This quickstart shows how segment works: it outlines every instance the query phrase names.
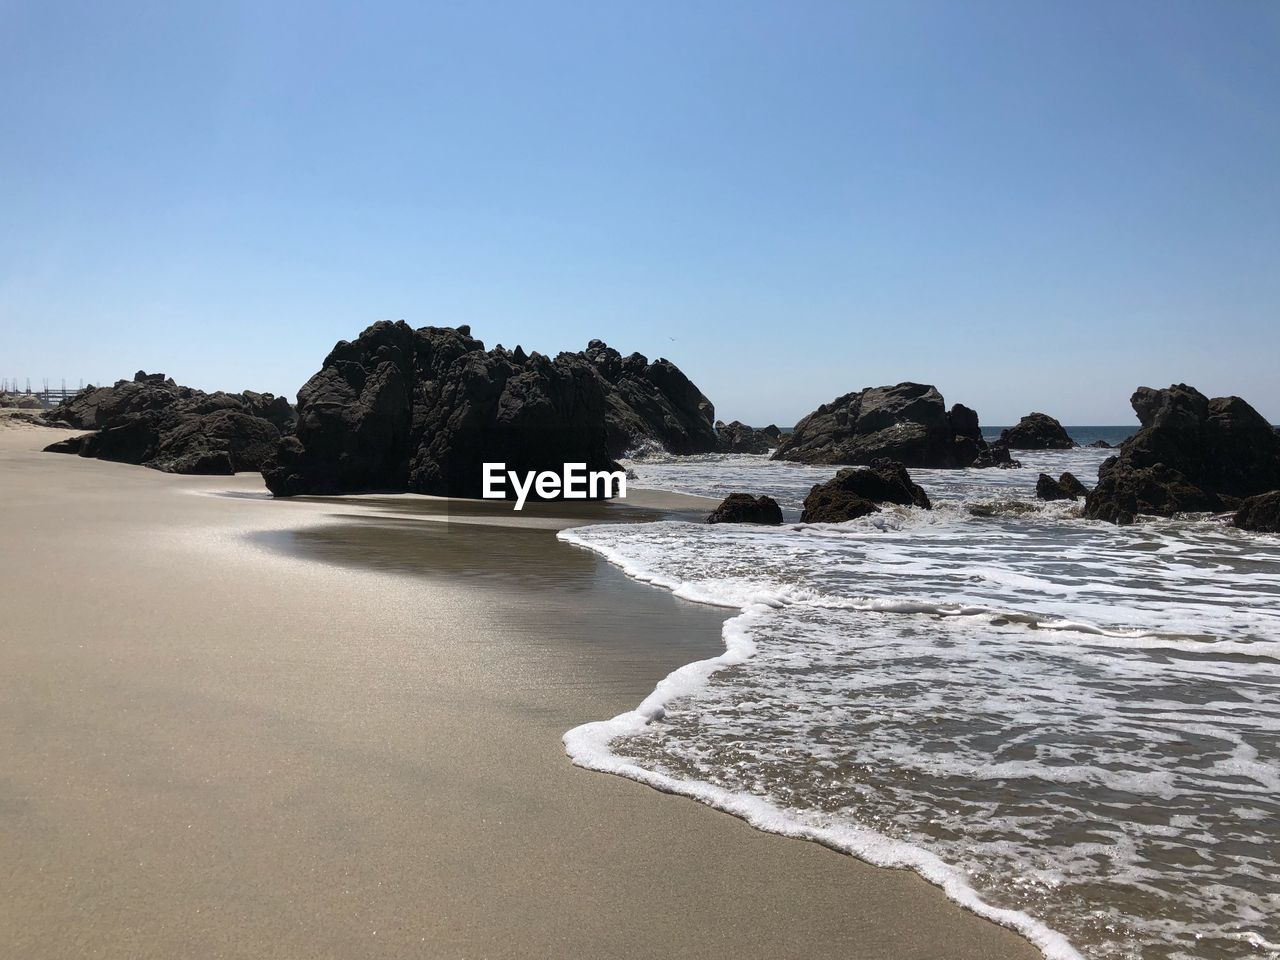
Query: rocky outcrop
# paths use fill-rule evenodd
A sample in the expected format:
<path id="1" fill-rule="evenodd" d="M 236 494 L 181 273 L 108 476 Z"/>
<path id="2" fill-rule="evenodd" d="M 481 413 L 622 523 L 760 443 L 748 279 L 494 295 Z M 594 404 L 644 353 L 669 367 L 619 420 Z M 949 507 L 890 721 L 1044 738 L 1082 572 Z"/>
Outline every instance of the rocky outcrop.
<path id="1" fill-rule="evenodd" d="M 1140 515 L 1170 516 L 1176 513 L 1237 509 L 1242 499 L 1280 488 L 1280 435 L 1246 402 L 1237 396 L 1209 399 L 1190 386 L 1181 383 L 1162 390 L 1140 387 L 1130 400 L 1142 428 L 1121 445 L 1119 454 L 1108 459 L 1100 468 L 1098 484 L 1086 503 L 1086 516 L 1118 523 L 1131 523 Z"/>
<path id="2" fill-rule="evenodd" d="M 1112 444 L 1105 440 L 1099 439 L 1088 444 L 1087 446 L 1091 448 L 1102 449 L 1112 449 Z"/>
<path id="3" fill-rule="evenodd" d="M 1077 500 L 1088 496 L 1089 491 L 1071 472 L 1064 472 L 1058 480 L 1054 480 L 1050 475 L 1041 473 L 1036 483 L 1036 495 L 1038 499 L 1046 501 Z"/>
<path id="4" fill-rule="evenodd" d="M 752 427 L 735 420 L 727 425 L 720 420 L 715 423 L 717 438 L 717 452 L 725 453 L 763 454 L 778 446 L 782 435 L 781 430 L 774 424 L 760 429 Z"/>
<path id="5" fill-rule="evenodd" d="M 1020 419 L 1018 424 L 1002 431 L 1000 438 L 1001 443 L 1012 450 L 1071 449 L 1077 446 L 1057 420 L 1043 413 L 1034 412 Z"/>
<path id="6" fill-rule="evenodd" d="M 619 457 L 638 448 L 655 445 L 672 454 L 713 453 L 718 447 L 713 405 L 671 361 L 661 358 L 651 363 L 641 354 L 633 353 L 626 357 L 599 340 L 592 340 L 580 357 L 588 361 L 602 381 L 606 405 L 607 444 L 612 457 Z"/>
<path id="7" fill-rule="evenodd" d="M 1234 526 L 1249 531 L 1271 533 L 1280 533 L 1280 490 L 1276 490 L 1248 498 L 1242 502 L 1233 519 Z"/>
<path id="8" fill-rule="evenodd" d="M 47 405 L 38 396 L 23 394 L 0 394 L 0 408 L 26 410 L 43 410 Z"/>
<path id="9" fill-rule="evenodd" d="M 889 503 L 931 509 L 931 504 L 924 490 L 912 481 L 905 467 L 900 462 L 879 458 L 866 468 L 847 468 L 839 471 L 832 480 L 814 486 L 805 498 L 801 520 L 805 523 L 839 523 L 877 512 L 881 503 Z"/>
<path id="10" fill-rule="evenodd" d="M 284 438 L 262 472 L 269 488 L 276 496 L 385 490 L 479 498 L 484 462 L 501 462 L 514 471 L 562 470 L 565 463 L 585 463 L 588 470 L 616 469 L 615 458 L 637 447 L 656 444 L 673 453 L 713 452 L 717 447 L 712 405 L 668 359 L 651 363 L 638 353 L 625 357 L 596 339 L 581 353 L 561 353 L 554 358 L 498 346 L 489 351 L 465 326 L 412 328 L 403 322 L 382 322 L 365 329 L 354 342 L 340 341 L 298 395 L 298 420 L 294 435 Z"/>
<path id="11" fill-rule="evenodd" d="M 783 521 L 782 511 L 777 501 L 767 495 L 755 496 L 744 493 L 732 493 L 708 516 L 707 522 L 712 524 L 721 523 L 743 523 L 769 525 L 780 525 Z"/>
<path id="12" fill-rule="evenodd" d="M 206 392 L 176 384 L 170 377 L 139 371 L 131 381 L 118 381 L 113 387 L 88 387 L 43 414 L 47 422 L 95 432 L 49 445 L 46 451 L 142 465 L 166 472 L 190 474 L 224 474 L 259 470 L 279 444 L 282 430 L 292 429 L 293 411 L 288 402 L 271 394 Z"/>
<path id="13" fill-rule="evenodd" d="M 877 459 L 888 458 L 914 468 L 961 468 L 991 461 L 987 445 L 980 431 L 976 412 L 958 403 L 948 413 L 941 395 L 934 386 L 902 382 L 894 386 L 875 387 L 844 395 L 820 407 L 797 424 L 793 433 L 782 438 L 773 458 L 813 464 L 868 464 Z"/>
<path id="14" fill-rule="evenodd" d="M 988 444 L 971 466 L 975 468 L 992 468 L 1015 469 L 1022 467 L 1021 461 L 1012 458 L 1008 447 L 998 441 Z"/>

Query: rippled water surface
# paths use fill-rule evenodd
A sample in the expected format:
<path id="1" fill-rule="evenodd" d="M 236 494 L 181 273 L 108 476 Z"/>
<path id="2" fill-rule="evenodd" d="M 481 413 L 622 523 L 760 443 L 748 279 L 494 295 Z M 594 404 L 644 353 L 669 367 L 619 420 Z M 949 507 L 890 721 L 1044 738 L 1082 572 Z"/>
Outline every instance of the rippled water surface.
<path id="1" fill-rule="evenodd" d="M 1035 476 L 1069 470 L 1091 485 L 1107 450 L 1021 453 L 1022 470 L 912 471 L 936 503 L 933 511 L 897 507 L 849 524 L 767 528 L 666 522 L 593 526 L 564 532 L 562 538 L 602 553 L 633 575 L 695 600 L 741 609 L 726 626 L 726 657 L 673 674 L 635 713 L 573 731 L 565 739 L 576 761 L 696 795 L 779 832 L 820 839 L 876 862 L 913 866 L 967 905 L 1027 932 L 1051 957 L 1280 957 L 1280 539 L 1243 534 L 1205 517 L 1119 528 L 1082 520 L 1075 505 L 1035 503 Z M 808 486 L 832 476 L 833 468 L 774 463 L 760 457 L 707 457 L 633 463 L 640 484 L 714 496 L 740 490 L 777 496 L 793 521 Z"/>

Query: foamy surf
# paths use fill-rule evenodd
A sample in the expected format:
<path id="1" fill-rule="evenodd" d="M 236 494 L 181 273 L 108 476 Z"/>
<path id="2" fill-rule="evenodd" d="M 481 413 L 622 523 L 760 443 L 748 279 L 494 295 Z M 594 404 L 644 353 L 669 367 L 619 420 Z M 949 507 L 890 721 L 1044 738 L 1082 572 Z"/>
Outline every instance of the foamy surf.
<path id="1" fill-rule="evenodd" d="M 1199 519 L 1122 530 L 1081 520 L 1069 506 L 1018 508 L 1017 489 L 997 495 L 1006 511 L 973 510 L 993 497 L 975 470 L 946 477 L 949 494 L 932 513 L 902 508 L 849 524 L 772 529 L 665 523 L 577 528 L 560 536 L 606 557 L 632 576 L 691 600 L 742 610 L 725 625 L 725 654 L 676 670 L 634 711 L 568 732 L 564 743 L 574 762 L 699 799 L 772 832 L 815 840 L 873 863 L 914 869 L 972 911 L 1018 930 L 1050 956 L 1274 957 L 1280 901 L 1275 859 L 1280 727 L 1280 546 Z"/>

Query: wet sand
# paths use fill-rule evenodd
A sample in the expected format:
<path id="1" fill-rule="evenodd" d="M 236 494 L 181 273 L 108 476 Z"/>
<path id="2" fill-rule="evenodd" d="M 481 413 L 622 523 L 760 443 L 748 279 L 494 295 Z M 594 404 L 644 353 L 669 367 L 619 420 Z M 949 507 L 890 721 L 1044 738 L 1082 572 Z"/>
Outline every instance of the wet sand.
<path id="1" fill-rule="evenodd" d="M 256 476 L 192 478 L 36 451 L 65 433 L 11 424 L 0 431 L 0 956 L 30 958 L 702 957 L 1027 958 L 1038 954 L 1017 936 L 963 911 L 913 874 L 873 868 L 813 844 L 771 837 L 709 807 L 570 765 L 559 741 L 565 729 L 632 708 L 671 668 L 719 651 L 722 613 L 632 582 L 596 556 L 554 540 L 554 530 L 568 523 L 704 510 L 702 504 L 661 496 L 632 498 L 643 506 L 543 504 L 516 516 L 509 508 L 398 496 L 271 501 Z"/>

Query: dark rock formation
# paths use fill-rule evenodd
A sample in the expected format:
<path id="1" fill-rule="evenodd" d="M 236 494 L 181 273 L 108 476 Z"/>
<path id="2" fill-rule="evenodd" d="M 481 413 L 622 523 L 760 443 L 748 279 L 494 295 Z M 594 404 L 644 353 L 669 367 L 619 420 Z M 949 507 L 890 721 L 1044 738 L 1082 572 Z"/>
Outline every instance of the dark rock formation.
<path id="1" fill-rule="evenodd" d="M 1021 468 L 1021 461 L 1012 458 L 1008 447 L 998 440 L 988 445 L 971 465 L 976 468 L 993 468 L 1012 469 Z"/>
<path id="2" fill-rule="evenodd" d="M 488 351 L 466 328 L 418 328 L 383 321 L 364 330 L 354 342 L 340 341 L 300 392 L 296 433 L 283 439 L 262 474 L 275 495 L 392 490 L 466 497 L 481 496 L 483 463 L 502 462 L 515 471 L 562 469 L 564 463 L 585 463 L 588 470 L 616 469 L 615 456 L 650 443 L 681 454 L 715 451 L 717 445 L 712 405 L 669 360 L 650 362 L 637 353 L 625 358 L 596 339 L 583 353 L 562 353 L 555 357 L 498 347 Z"/>
<path id="3" fill-rule="evenodd" d="M 607 409 L 606 421 L 610 454 L 615 458 L 646 444 L 656 444 L 672 454 L 713 453 L 718 448 L 713 405 L 675 365 L 663 357 L 651 363 L 641 354 L 633 353 L 625 357 L 599 340 L 592 340 L 580 357 L 588 361 L 602 380 Z"/>
<path id="4" fill-rule="evenodd" d="M 933 386 L 903 382 L 895 386 L 874 387 L 842 396 L 804 417 L 791 435 L 782 438 L 773 458 L 813 464 L 866 464 L 885 457 L 912 467 L 931 468 L 961 468 L 979 464 L 988 447 L 979 430 L 977 413 L 957 403 L 948 414 L 941 394 Z"/>
<path id="5" fill-rule="evenodd" d="M 776 425 L 770 425 L 764 428 L 754 428 L 735 420 L 728 425 L 718 420 L 715 424 L 718 441 L 717 451 L 723 453 L 763 454 L 778 446 L 782 433 Z"/>
<path id="6" fill-rule="evenodd" d="M 1280 490 L 1274 490 L 1266 493 L 1247 498 L 1241 504 L 1233 519 L 1234 525 L 1241 529 L 1257 532 L 1280 533 Z"/>
<path id="7" fill-rule="evenodd" d="M 1043 413 L 1034 412 L 1021 419 L 1017 425 L 1006 429 L 1001 433 L 1000 442 L 1011 449 L 1024 450 L 1053 449 L 1070 449 L 1077 446 L 1057 420 Z"/>
<path id="8" fill-rule="evenodd" d="M 1104 449 L 1111 449 L 1113 445 L 1103 439 L 1098 439 L 1087 445 L 1091 448 Z"/>
<path id="9" fill-rule="evenodd" d="M 1099 483 L 1087 501 L 1086 516 L 1118 523 L 1130 523 L 1141 514 L 1167 516 L 1182 512 L 1218 511 L 1237 508 L 1241 499 L 1280 488 L 1280 435 L 1251 407 L 1238 396 L 1210 399 L 1183 383 L 1161 390 L 1140 387 L 1130 400 L 1143 427 L 1121 445 L 1119 454 L 1108 459 L 1101 467 Z"/>
<path id="10" fill-rule="evenodd" d="M 1074 475 L 1065 471 L 1058 480 L 1054 480 L 1050 475 L 1041 473 L 1036 483 L 1036 495 L 1038 499 L 1046 501 L 1075 500 L 1088 496 L 1089 491 Z"/>
<path id="11" fill-rule="evenodd" d="M 832 480 L 814 486 L 805 498 L 801 520 L 805 523 L 839 523 L 877 512 L 879 503 L 912 505 L 930 509 L 931 504 L 924 490 L 912 481 L 905 467 L 899 462 L 878 458 L 867 468 L 840 470 Z"/>
<path id="12" fill-rule="evenodd" d="M 757 497 L 744 493 L 732 493 L 726 497 L 707 519 L 707 523 L 745 523 L 771 525 L 780 525 L 783 521 L 781 508 L 773 498 L 762 495 Z"/>
<path id="13" fill-rule="evenodd" d="M 139 371 L 132 381 L 118 381 L 113 387 L 87 387 L 44 414 L 46 421 L 96 432 L 50 445 L 45 451 L 78 454 L 86 457 L 137 464 L 173 473 L 223 474 L 260 469 L 279 442 L 282 430 L 292 429 L 293 411 L 285 399 L 249 391 L 241 394 L 209 393 L 178 385 L 169 377 Z"/>

